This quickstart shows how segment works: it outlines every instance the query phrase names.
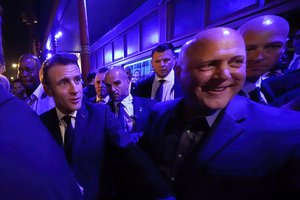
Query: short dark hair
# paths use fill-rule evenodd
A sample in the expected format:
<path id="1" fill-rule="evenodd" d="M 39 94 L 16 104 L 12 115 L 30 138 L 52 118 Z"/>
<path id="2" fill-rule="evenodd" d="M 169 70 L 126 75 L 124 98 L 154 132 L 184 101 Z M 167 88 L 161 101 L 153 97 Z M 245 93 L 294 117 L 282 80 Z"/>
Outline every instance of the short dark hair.
<path id="1" fill-rule="evenodd" d="M 94 72 L 89 72 L 87 76 L 87 81 L 88 83 L 92 82 L 95 77 L 96 73 Z"/>
<path id="2" fill-rule="evenodd" d="M 20 55 L 22 56 L 20 57 L 18 62 L 20 63 L 21 62 L 24 60 L 29 59 L 33 61 L 36 69 L 40 70 L 41 66 L 41 63 L 38 57 L 32 54 L 22 54 L 24 55 Z"/>
<path id="3" fill-rule="evenodd" d="M 156 51 L 157 52 L 161 53 L 167 50 L 171 50 L 174 54 L 175 50 L 175 49 L 173 45 L 174 44 L 168 43 L 163 43 L 157 46 L 157 47 L 152 50 L 151 57 L 153 57 L 153 55 Z"/>
<path id="4" fill-rule="evenodd" d="M 56 54 L 51 57 L 45 61 L 43 62 L 41 70 L 41 81 L 43 85 L 47 85 L 49 84 L 48 77 L 48 72 L 51 67 L 58 65 L 63 65 L 74 64 L 78 66 L 79 67 L 78 63 L 78 59 L 75 55 L 68 53 L 63 53 L 59 54 Z"/>

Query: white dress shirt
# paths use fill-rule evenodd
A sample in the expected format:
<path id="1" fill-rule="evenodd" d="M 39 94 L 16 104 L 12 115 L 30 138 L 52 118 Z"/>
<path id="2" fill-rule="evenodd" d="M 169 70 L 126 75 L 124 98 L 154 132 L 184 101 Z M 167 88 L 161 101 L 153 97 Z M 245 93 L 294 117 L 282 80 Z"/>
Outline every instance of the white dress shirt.
<path id="1" fill-rule="evenodd" d="M 164 84 L 163 82 L 163 88 L 162 101 L 173 100 L 174 98 L 174 88 L 173 88 L 175 80 L 175 74 L 173 68 L 168 75 L 164 78 L 159 78 L 155 73 L 155 77 L 154 80 L 152 84 L 151 99 L 155 99 L 155 95 L 157 90 L 160 85 L 160 80 L 165 80 Z"/>
<path id="2" fill-rule="evenodd" d="M 30 100 L 32 100 L 32 104 L 29 106 L 39 115 L 47 111 L 48 111 L 54 107 L 55 107 L 55 103 L 52 97 L 49 97 L 44 91 L 42 84 L 40 84 L 32 94 L 31 93 Z"/>

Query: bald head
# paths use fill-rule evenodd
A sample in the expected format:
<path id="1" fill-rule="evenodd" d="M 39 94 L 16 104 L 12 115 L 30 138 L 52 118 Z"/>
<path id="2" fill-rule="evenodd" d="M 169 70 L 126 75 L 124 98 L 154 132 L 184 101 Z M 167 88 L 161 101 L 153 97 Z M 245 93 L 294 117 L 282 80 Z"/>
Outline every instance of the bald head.
<path id="1" fill-rule="evenodd" d="M 113 101 L 120 102 L 126 97 L 129 95 L 129 91 L 130 81 L 126 72 L 123 67 L 119 66 L 114 66 L 107 71 L 105 75 L 104 82 L 106 86 L 107 91 L 110 97 Z"/>
<path id="2" fill-rule="evenodd" d="M 263 34 L 273 34 L 271 33 L 278 35 L 278 37 L 287 38 L 289 33 L 289 26 L 288 21 L 283 18 L 279 16 L 273 15 L 263 15 L 265 16 L 260 16 L 252 19 L 247 22 L 238 28 L 238 30 L 243 36 L 249 33 L 253 32 Z"/>
<path id="3" fill-rule="evenodd" d="M 244 49 L 243 51 L 245 52 L 245 44 L 243 39 L 239 33 L 235 30 L 230 28 L 224 27 L 216 27 L 218 28 L 213 28 L 205 30 L 199 33 L 191 40 L 186 43 L 182 48 L 178 58 L 178 65 L 180 66 L 184 66 L 183 62 L 187 61 L 185 59 L 186 54 L 191 54 L 191 52 L 195 51 L 200 48 L 208 49 L 209 50 L 211 45 L 218 46 L 220 46 L 221 49 L 226 48 L 229 46 L 234 46 L 234 48 L 237 48 Z M 202 52 L 205 53 L 210 53 L 210 51 L 205 51 L 207 52 Z"/>
<path id="4" fill-rule="evenodd" d="M 278 16 L 272 15 L 264 15 L 252 19 L 247 22 L 241 26 L 238 30 L 244 38 L 246 44 L 247 54 L 247 79 L 253 82 L 257 81 L 259 77 L 270 71 L 275 70 L 280 57 L 284 52 L 285 47 L 287 39 L 289 32 L 289 25 L 287 21 L 283 18 Z"/>
<path id="5" fill-rule="evenodd" d="M 202 113 L 209 113 L 224 108 L 235 94 L 242 88 L 245 78 L 245 57 L 246 59 L 245 45 L 242 37 L 236 30 L 224 27 L 219 27 L 205 30 L 196 35 L 195 38 L 185 44 L 180 52 L 178 61 L 179 67 L 179 76 L 181 85 L 184 95 L 185 102 L 187 106 L 193 108 L 188 110 L 198 111 Z"/>

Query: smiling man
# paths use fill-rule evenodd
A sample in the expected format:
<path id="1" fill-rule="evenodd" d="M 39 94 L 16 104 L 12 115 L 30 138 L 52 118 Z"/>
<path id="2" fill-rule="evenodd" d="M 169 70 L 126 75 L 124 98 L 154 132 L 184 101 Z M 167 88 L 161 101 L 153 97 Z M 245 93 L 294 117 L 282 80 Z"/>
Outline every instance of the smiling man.
<path id="1" fill-rule="evenodd" d="M 249 199 L 296 199 L 300 197 L 300 146 L 299 123 L 300 117 L 299 113 L 277 109 L 257 104 L 244 97 L 236 95 L 243 86 L 246 75 L 246 53 L 245 46 L 242 36 L 235 30 L 223 27 L 219 27 L 205 30 L 197 35 L 183 46 L 178 59 L 180 83 L 184 93 L 182 98 L 176 100 L 158 103 L 154 106 L 149 118 L 149 124 L 140 142 L 141 146 L 151 155 L 161 173 L 169 183 L 174 192 L 176 199 L 190 200 L 195 199 L 211 200 L 228 199 L 234 200 Z"/>
<path id="2" fill-rule="evenodd" d="M 49 110 L 54 107 L 54 103 L 53 98 L 50 97 L 46 95 L 43 89 L 42 84 L 40 84 L 39 73 L 41 66 L 40 60 L 35 56 L 31 54 L 24 54 L 19 58 L 18 69 L 18 78 L 23 86 L 25 87 L 26 93 L 29 99 L 27 103 L 38 115 Z"/>

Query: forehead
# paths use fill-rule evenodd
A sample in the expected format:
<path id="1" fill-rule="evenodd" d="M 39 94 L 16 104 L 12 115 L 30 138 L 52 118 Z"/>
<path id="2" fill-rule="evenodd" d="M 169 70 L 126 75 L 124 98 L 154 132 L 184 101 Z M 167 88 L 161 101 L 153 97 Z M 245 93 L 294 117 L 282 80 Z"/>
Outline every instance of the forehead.
<path id="1" fill-rule="evenodd" d="M 103 80 L 105 76 L 105 73 L 97 73 L 95 77 L 96 80 Z"/>
<path id="2" fill-rule="evenodd" d="M 25 58 L 27 59 L 22 59 L 19 64 L 21 68 L 22 67 L 26 67 L 24 66 L 28 67 L 33 68 L 35 67 L 35 60 L 30 58 Z"/>
<path id="3" fill-rule="evenodd" d="M 72 78 L 81 74 L 80 71 L 79 67 L 75 64 L 70 64 L 64 65 L 59 64 L 52 66 L 48 71 L 48 76 L 53 79 L 57 79 L 68 78 Z"/>
<path id="4" fill-rule="evenodd" d="M 105 80 L 113 82 L 113 81 L 120 80 L 122 79 L 121 74 L 119 71 L 115 70 L 110 70 L 112 71 L 108 71 L 105 76 Z"/>
<path id="5" fill-rule="evenodd" d="M 211 38 L 200 40 L 199 40 L 194 43 L 187 49 L 186 54 L 187 56 L 191 56 L 194 59 L 198 61 L 205 61 L 213 59 L 229 59 L 234 56 L 245 56 L 245 46 L 243 41 L 239 39 L 232 36 L 233 37 L 225 37 Z"/>
<path id="6" fill-rule="evenodd" d="M 246 45 L 250 45 L 263 44 L 267 43 L 278 42 L 285 43 L 287 38 L 282 34 L 281 33 L 274 30 L 262 30 L 258 31 L 248 31 L 243 34 L 243 35 Z"/>

